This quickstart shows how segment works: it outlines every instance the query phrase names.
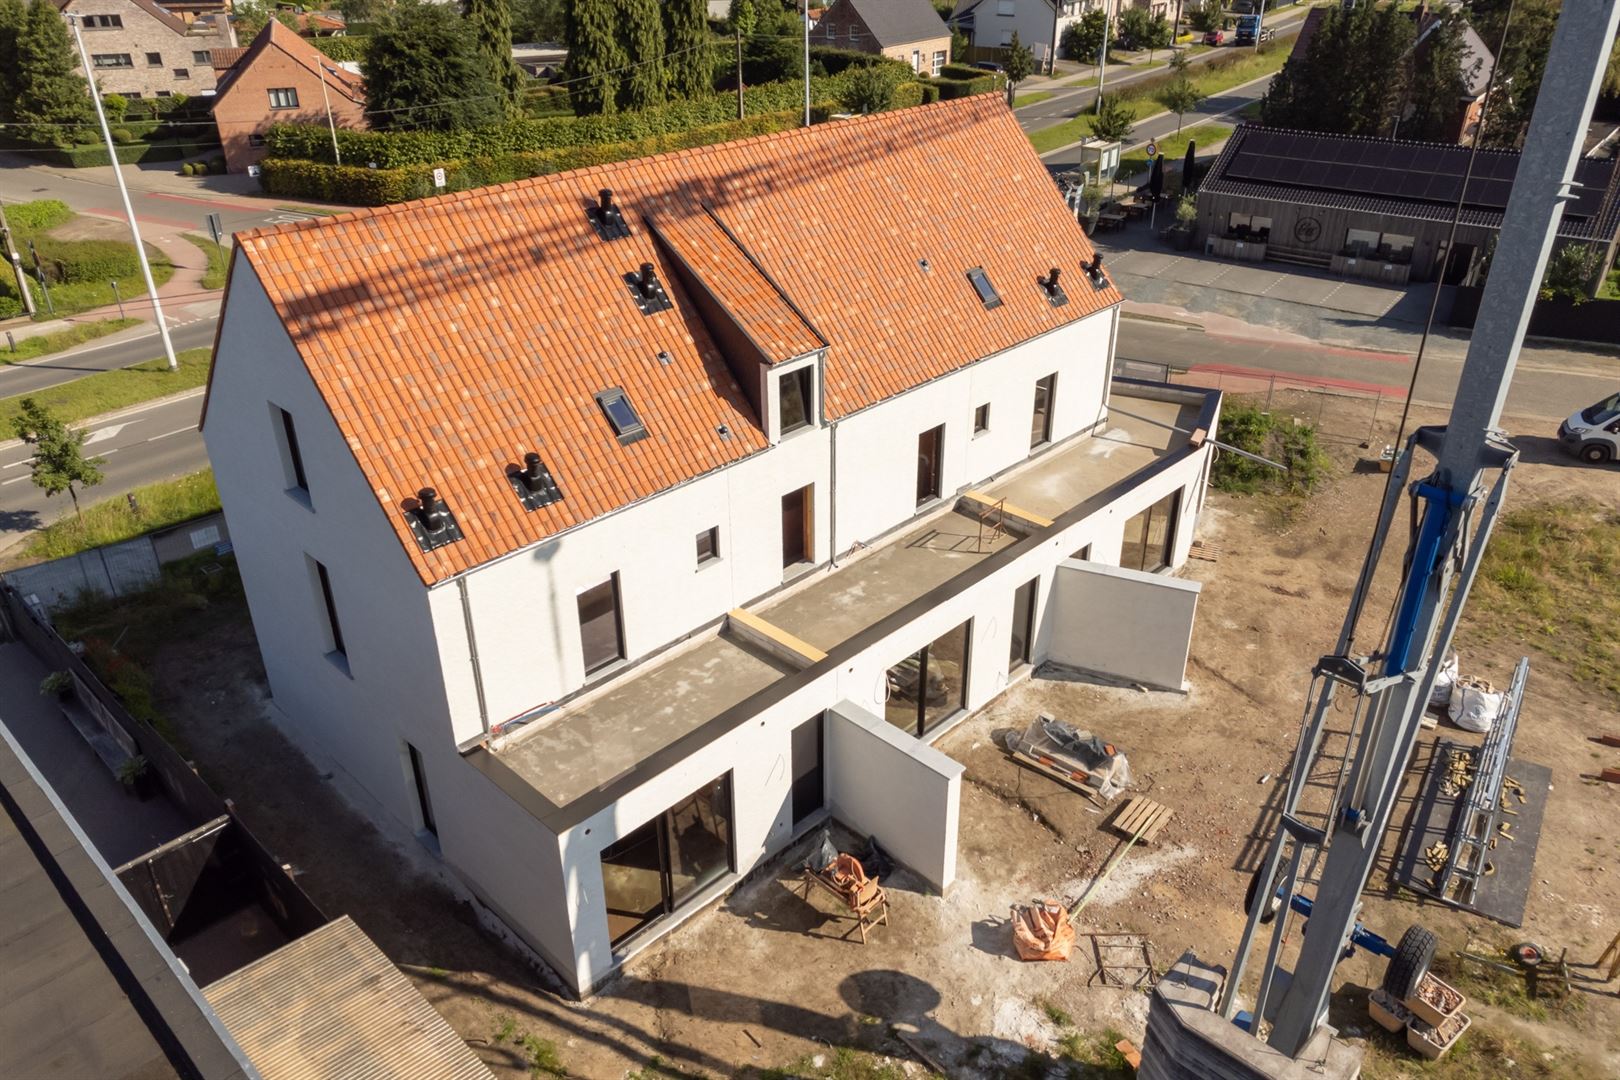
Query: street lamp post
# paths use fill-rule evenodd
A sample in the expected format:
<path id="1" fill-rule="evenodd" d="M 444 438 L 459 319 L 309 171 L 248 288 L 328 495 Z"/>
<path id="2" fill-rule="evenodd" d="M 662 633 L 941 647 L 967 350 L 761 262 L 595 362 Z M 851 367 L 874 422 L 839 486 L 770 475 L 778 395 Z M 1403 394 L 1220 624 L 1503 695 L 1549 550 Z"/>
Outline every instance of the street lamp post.
<path id="1" fill-rule="evenodd" d="M 93 103 L 109 154 L 115 179 L 121 198 L 165 353 L 168 371 L 178 370 L 178 363 L 139 230 L 100 97 L 89 56 L 82 37 L 81 16 L 64 11 L 64 16 L 70 20 Z"/>
<path id="2" fill-rule="evenodd" d="M 15 276 L 26 313 L 31 317 L 37 314 L 35 302 L 28 284 L 21 257 L 15 246 L 5 214 L 3 203 L 0 203 L 0 241 L 4 244 L 6 255 Z"/>
<path id="3" fill-rule="evenodd" d="M 327 73 L 337 74 L 321 62 L 319 76 L 322 88 L 324 104 L 332 143 L 334 152 L 335 164 L 341 166 L 341 156 L 329 96 L 326 78 Z"/>

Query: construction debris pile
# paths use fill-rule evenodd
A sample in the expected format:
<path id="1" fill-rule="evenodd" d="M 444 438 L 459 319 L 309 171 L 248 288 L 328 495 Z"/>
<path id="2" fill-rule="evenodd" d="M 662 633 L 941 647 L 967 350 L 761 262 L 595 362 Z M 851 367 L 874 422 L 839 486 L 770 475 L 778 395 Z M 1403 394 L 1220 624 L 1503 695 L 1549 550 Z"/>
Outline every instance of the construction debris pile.
<path id="1" fill-rule="evenodd" d="M 1130 772 L 1127 757 L 1115 747 L 1089 732 L 1081 731 L 1046 714 L 1041 714 L 1022 732 L 1008 730 L 1003 737 L 1007 752 L 1017 760 L 1078 790 L 1100 803 L 1110 800 L 1130 785 Z"/>

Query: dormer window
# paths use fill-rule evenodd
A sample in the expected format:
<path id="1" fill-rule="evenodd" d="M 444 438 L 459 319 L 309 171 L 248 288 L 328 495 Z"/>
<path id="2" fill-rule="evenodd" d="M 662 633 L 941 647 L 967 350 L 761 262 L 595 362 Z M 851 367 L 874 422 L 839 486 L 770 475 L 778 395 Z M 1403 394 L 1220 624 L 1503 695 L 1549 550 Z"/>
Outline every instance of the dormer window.
<path id="1" fill-rule="evenodd" d="M 778 412 L 779 434 L 784 436 L 793 431 L 812 425 L 815 421 L 813 390 L 813 366 L 807 365 L 780 376 L 778 380 Z"/>
<path id="2" fill-rule="evenodd" d="M 647 432 L 639 416 L 623 389 L 615 387 L 597 394 L 596 399 L 621 445 L 627 445 L 646 436 Z"/>
<path id="3" fill-rule="evenodd" d="M 982 267 L 976 267 L 967 271 L 966 276 L 973 287 L 985 309 L 989 310 L 1001 306 L 1003 302 L 987 275 Z"/>

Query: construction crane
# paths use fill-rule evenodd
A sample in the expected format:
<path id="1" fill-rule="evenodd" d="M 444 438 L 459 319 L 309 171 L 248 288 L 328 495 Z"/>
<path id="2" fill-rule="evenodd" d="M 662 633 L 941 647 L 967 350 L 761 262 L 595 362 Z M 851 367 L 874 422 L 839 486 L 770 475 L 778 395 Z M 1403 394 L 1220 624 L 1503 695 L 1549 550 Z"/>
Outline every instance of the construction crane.
<path id="1" fill-rule="evenodd" d="M 1497 427 L 1531 312 L 1558 228 L 1620 16 L 1620 0 L 1574 0 L 1562 6 L 1448 424 L 1417 429 L 1399 450 L 1367 553 L 1335 650 L 1314 667 L 1310 702 L 1277 829 L 1249 889 L 1247 924 L 1220 996 L 1219 1012 L 1234 1025 L 1216 1025 L 1218 1046 L 1203 1034 L 1199 1052 L 1212 1052 L 1234 1076 L 1292 1075 L 1324 1029 L 1337 964 L 1357 947 L 1389 958 L 1384 987 L 1402 998 L 1426 972 L 1436 947 L 1433 933 L 1414 925 L 1395 944 L 1360 924 L 1361 897 L 1390 821 L 1438 670 L 1447 654 L 1519 455 Z M 1301 800 L 1332 712 L 1347 696 L 1353 706 L 1346 766 L 1325 821 L 1313 826 L 1302 818 Z M 1412 525 L 1401 561 L 1401 584 L 1386 633 L 1373 649 L 1357 650 L 1357 631 L 1401 504 L 1410 499 Z M 1150 1020 L 1144 1075 L 1192 1079 L 1208 1069 L 1182 1054 L 1167 1053 L 1152 1062 L 1154 1020 Z M 1252 1008 L 1241 1011 L 1239 996 L 1252 951 L 1267 925 L 1270 935 Z M 1292 915 L 1309 918 L 1291 972 L 1281 967 Z M 1270 1052 L 1246 1052 L 1233 1041 L 1263 1035 Z M 1320 868 L 1314 899 L 1301 895 L 1304 879 Z"/>

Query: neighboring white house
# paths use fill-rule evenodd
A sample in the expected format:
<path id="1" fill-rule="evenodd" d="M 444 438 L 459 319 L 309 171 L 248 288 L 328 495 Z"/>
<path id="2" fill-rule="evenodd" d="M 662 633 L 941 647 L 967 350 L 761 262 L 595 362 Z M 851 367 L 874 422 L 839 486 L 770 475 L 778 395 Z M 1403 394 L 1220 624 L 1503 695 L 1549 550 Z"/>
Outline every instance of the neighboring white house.
<path id="1" fill-rule="evenodd" d="M 239 235 L 205 410 L 205 433 L 280 722 L 294 740 L 335 762 L 435 851 L 469 889 L 580 992 L 829 815 L 872 835 L 939 890 L 954 879 L 960 767 L 928 743 L 1046 658 L 1179 690 L 1196 586 L 1166 575 L 1185 560 L 1201 504 L 1219 395 L 1157 386 L 1110 385 L 1119 295 L 1006 106 L 988 94 Z"/>
<path id="2" fill-rule="evenodd" d="M 1064 29 L 1098 5 L 1087 0 L 959 0 L 947 23 L 966 35 L 971 45 L 992 48 L 1009 45 L 1015 31 L 1021 45 L 1030 49 L 1039 69 L 1048 69 Z"/>

